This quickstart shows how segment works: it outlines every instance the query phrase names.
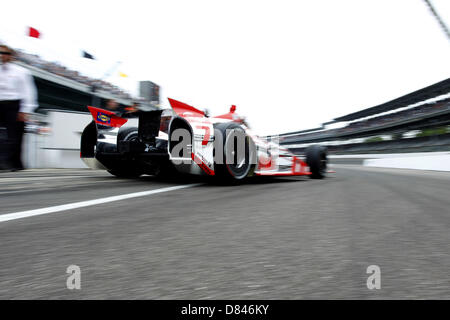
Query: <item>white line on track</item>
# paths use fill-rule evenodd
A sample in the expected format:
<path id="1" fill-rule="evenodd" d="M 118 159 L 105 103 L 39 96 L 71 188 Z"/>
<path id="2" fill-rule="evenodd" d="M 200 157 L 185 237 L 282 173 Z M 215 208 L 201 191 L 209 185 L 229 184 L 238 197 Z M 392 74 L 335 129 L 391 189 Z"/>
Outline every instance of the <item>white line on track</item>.
<path id="1" fill-rule="evenodd" d="M 32 191 L 41 192 L 47 190 L 52 190 L 56 187 L 53 185 L 46 184 L 43 182 L 41 183 L 33 189 L 27 188 L 25 191 L 23 187 L 19 187 L 15 189 L 11 189 L 6 191 L 1 191 L 3 186 L 1 182 L 3 181 L 0 181 L 0 195 L 9 194 L 29 193 Z M 70 185 L 58 186 L 59 190 L 75 187 L 79 187 L 84 185 L 88 185 L 91 186 L 95 184 L 100 184 L 100 183 L 104 184 L 105 182 L 104 180 L 101 180 L 97 181 L 82 181 L 81 183 L 75 184 Z M 130 180 L 123 179 L 125 180 L 118 180 L 114 181 L 114 185 L 122 184 L 126 184 L 130 182 Z M 31 184 L 27 184 L 28 188 L 30 185 Z"/>
<path id="2" fill-rule="evenodd" d="M 64 179 L 83 178 L 90 177 L 90 178 L 94 177 L 95 178 L 97 176 L 60 176 L 56 177 L 7 177 L 1 178 L 0 182 L 6 182 L 25 181 L 31 181 L 38 180 L 36 181 L 47 180 L 55 180 Z"/>
<path id="3" fill-rule="evenodd" d="M 72 203 L 44 208 L 38 209 L 5 214 L 0 215 L 0 222 L 4 222 L 18 219 L 41 215 L 58 212 L 91 206 L 105 203 L 109 203 L 122 200 L 133 198 L 146 196 L 161 193 L 173 191 L 186 188 L 194 187 L 200 185 L 200 182 L 195 184 L 191 184 L 169 187 L 133 193 L 90 200 Z"/>

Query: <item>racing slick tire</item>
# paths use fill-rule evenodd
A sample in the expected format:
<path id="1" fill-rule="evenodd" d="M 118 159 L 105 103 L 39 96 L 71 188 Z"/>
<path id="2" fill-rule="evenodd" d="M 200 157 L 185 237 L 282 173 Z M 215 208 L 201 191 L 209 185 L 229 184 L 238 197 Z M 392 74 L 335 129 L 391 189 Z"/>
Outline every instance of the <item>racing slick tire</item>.
<path id="1" fill-rule="evenodd" d="M 318 145 L 314 145 L 307 148 L 305 154 L 306 152 L 306 162 L 310 169 L 311 174 L 309 178 L 316 179 L 322 179 L 326 176 L 327 166 L 327 153 L 326 148 Z"/>
<path id="2" fill-rule="evenodd" d="M 121 128 L 117 136 L 117 148 L 119 153 L 122 153 L 120 141 L 132 141 L 138 139 L 138 129 L 134 127 L 128 127 L 126 128 Z M 108 170 L 109 173 L 119 178 L 137 178 L 144 173 L 138 168 L 128 167 L 123 168 L 116 168 Z"/>
<path id="3" fill-rule="evenodd" d="M 218 163 L 215 163 L 215 174 L 218 179 L 225 182 L 238 182 L 252 175 L 256 166 L 256 149 L 253 140 L 246 134 L 244 129 L 239 124 L 231 122 L 223 123 L 216 124 L 214 128 L 216 132 L 215 136 L 222 140 L 223 156 Z M 234 132 L 240 132 L 245 135 L 245 155 L 238 155 L 237 148 L 238 144 L 236 140 L 232 143 L 231 139 Z M 234 157 L 233 161 L 227 161 L 227 148 L 235 148 L 230 152 Z"/>
<path id="4" fill-rule="evenodd" d="M 121 146 L 120 142 L 123 141 L 133 141 L 138 139 L 138 128 L 134 127 L 129 127 L 125 128 L 121 128 L 118 133 L 117 138 L 117 148 L 119 153 L 123 153 L 123 150 L 121 150 Z"/>

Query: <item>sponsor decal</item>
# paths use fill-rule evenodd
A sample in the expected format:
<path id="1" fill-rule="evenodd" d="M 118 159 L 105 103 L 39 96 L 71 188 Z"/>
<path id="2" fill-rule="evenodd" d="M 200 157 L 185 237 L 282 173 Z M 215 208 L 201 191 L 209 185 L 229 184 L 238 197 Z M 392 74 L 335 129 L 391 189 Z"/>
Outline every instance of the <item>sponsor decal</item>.
<path id="1" fill-rule="evenodd" d="M 103 124 L 110 124 L 111 122 L 111 117 L 108 115 L 101 112 L 98 112 L 97 117 L 97 121 Z"/>

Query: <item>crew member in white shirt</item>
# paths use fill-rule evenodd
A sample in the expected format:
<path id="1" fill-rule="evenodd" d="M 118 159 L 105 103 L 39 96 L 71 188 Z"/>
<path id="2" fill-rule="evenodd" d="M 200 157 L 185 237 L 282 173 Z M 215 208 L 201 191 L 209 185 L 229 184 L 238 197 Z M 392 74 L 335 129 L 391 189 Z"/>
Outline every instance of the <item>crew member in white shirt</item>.
<path id="1" fill-rule="evenodd" d="M 28 70 L 12 62 L 16 53 L 12 49 L 5 45 L 0 45 L 0 128 L 3 128 L 0 144 L 0 169 L 16 171 L 24 169 L 21 159 L 21 147 L 24 130 L 24 126 L 29 116 L 37 107 L 37 93 L 33 78 Z"/>

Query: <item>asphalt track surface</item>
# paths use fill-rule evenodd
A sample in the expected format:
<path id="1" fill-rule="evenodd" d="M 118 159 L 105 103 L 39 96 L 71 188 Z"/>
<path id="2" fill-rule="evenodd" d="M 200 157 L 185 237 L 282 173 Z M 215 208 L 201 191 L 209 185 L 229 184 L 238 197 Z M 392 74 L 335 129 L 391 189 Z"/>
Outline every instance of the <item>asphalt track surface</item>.
<path id="1" fill-rule="evenodd" d="M 388 299 L 450 299 L 450 173 L 367 168 L 357 165 L 335 165 L 336 172 L 323 181 L 300 178 L 255 179 L 241 186 L 223 186 L 200 180 L 158 181 L 149 176 L 133 180 L 117 179 L 102 171 L 82 170 L 29 170 L 12 173 L 0 173 L 0 215 L 44 208 L 71 203 L 164 188 L 189 183 L 200 183 L 187 188 L 0 222 L 0 299 Z M 68 265 L 78 265 L 81 269 L 81 290 L 68 290 L 66 286 Z M 378 265 L 381 270 L 381 290 L 369 290 L 366 285 L 368 265 Z"/>

